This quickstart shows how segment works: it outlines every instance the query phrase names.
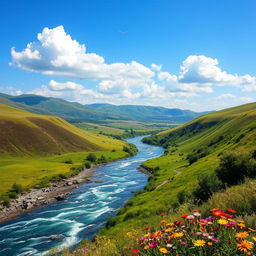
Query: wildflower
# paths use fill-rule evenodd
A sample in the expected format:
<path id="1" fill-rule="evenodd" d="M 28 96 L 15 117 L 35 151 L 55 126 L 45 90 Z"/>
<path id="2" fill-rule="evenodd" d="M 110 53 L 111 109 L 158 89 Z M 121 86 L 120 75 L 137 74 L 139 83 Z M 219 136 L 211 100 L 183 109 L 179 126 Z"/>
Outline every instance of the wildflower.
<path id="1" fill-rule="evenodd" d="M 165 223 L 166 221 L 165 220 L 161 220 L 160 223 Z"/>
<path id="2" fill-rule="evenodd" d="M 170 222 L 172 223 L 165 224 L 168 226 L 174 226 L 174 223 Z"/>
<path id="3" fill-rule="evenodd" d="M 183 241 L 180 243 L 184 246 L 187 244 L 185 243 L 187 242 Z"/>
<path id="4" fill-rule="evenodd" d="M 218 219 L 218 223 L 222 225 L 224 225 L 228 224 L 228 221 L 224 219 L 220 219 L 219 221 Z"/>
<path id="5" fill-rule="evenodd" d="M 238 223 L 237 226 L 239 226 L 241 228 L 247 227 L 242 223 Z"/>
<path id="6" fill-rule="evenodd" d="M 163 217 L 166 215 L 162 213 L 161 212 L 160 216 Z"/>
<path id="7" fill-rule="evenodd" d="M 193 215 L 196 217 L 198 217 L 202 215 L 198 212 L 194 212 Z"/>
<path id="8" fill-rule="evenodd" d="M 249 236 L 249 233 L 247 232 L 239 232 L 241 233 L 237 233 L 236 236 L 238 238 L 245 238 Z"/>
<path id="9" fill-rule="evenodd" d="M 252 232 L 256 232 L 256 230 L 251 228 L 248 228 L 248 230 Z"/>
<path id="10" fill-rule="evenodd" d="M 253 245 L 252 243 L 247 241 L 248 240 L 244 240 L 242 241 L 238 244 L 237 245 L 238 250 L 245 253 L 246 252 L 249 250 L 253 249 Z"/>
<path id="11" fill-rule="evenodd" d="M 144 227 L 145 230 L 149 230 L 151 228 L 147 226 L 148 227 Z"/>
<path id="12" fill-rule="evenodd" d="M 189 215 L 183 215 L 181 216 L 179 217 L 181 218 L 185 218 Z"/>
<path id="13" fill-rule="evenodd" d="M 167 243 L 166 247 L 170 248 L 174 246 L 172 244 L 168 244 Z"/>
<path id="14" fill-rule="evenodd" d="M 232 218 L 233 216 L 229 214 L 225 213 L 225 217 Z"/>
<path id="15" fill-rule="evenodd" d="M 136 254 L 134 253 L 138 253 L 138 249 L 134 249 L 133 248 L 132 253 Z"/>
<path id="16" fill-rule="evenodd" d="M 184 233 L 182 232 L 177 232 L 179 233 L 174 233 L 174 237 L 176 238 L 180 238 L 184 236 Z"/>
<path id="17" fill-rule="evenodd" d="M 195 217 L 193 215 L 189 215 L 185 218 L 188 219 L 195 219 Z"/>
<path id="18" fill-rule="evenodd" d="M 205 246 L 205 243 L 207 243 L 203 240 L 197 240 L 193 242 L 194 246 L 196 246 L 200 247 Z"/>
<path id="19" fill-rule="evenodd" d="M 167 233 L 171 232 L 171 230 L 172 232 L 174 228 L 170 228 L 163 230 Z"/>
<path id="20" fill-rule="evenodd" d="M 236 213 L 236 211 L 230 208 L 226 210 L 231 213 Z"/>
<path id="21" fill-rule="evenodd" d="M 210 246 L 212 246 L 214 244 L 211 242 L 206 243 Z"/>
<path id="22" fill-rule="evenodd" d="M 147 246 L 144 246 L 144 250 L 148 250 L 150 248 L 149 245 L 145 245 Z"/>
<path id="23" fill-rule="evenodd" d="M 152 248 L 157 247 L 158 243 L 157 242 L 153 242 L 149 244 L 149 248 L 150 247 Z"/>
<path id="24" fill-rule="evenodd" d="M 225 213 L 221 210 L 215 210 L 217 211 L 213 211 L 212 215 L 215 216 L 220 217 L 225 215 Z"/>
<path id="25" fill-rule="evenodd" d="M 169 252 L 168 251 L 166 248 L 160 248 L 159 250 L 160 252 L 165 254 Z"/>
<path id="26" fill-rule="evenodd" d="M 252 237 L 252 238 L 256 243 L 256 237 Z"/>

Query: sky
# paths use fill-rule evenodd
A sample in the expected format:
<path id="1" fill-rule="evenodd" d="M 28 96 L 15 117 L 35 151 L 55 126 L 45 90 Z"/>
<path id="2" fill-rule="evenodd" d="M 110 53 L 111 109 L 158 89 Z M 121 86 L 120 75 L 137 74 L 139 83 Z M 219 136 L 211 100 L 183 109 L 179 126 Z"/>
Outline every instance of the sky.
<path id="1" fill-rule="evenodd" d="M 217 110 L 256 101 L 256 0 L 111 0 L 32 0 L 0 0 L 0 92 L 16 95 L 27 93 L 60 98 L 85 104 L 95 103 L 130 104 L 161 106 L 172 108 L 190 109 L 196 111 Z"/>

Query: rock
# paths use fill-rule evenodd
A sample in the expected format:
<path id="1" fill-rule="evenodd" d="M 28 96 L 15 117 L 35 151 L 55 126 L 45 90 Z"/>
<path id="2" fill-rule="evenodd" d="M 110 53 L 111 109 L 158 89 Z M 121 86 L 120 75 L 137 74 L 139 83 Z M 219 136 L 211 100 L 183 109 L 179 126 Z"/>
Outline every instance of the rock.
<path id="1" fill-rule="evenodd" d="M 105 181 L 100 180 L 96 180 L 93 182 L 98 183 L 103 183 Z"/>
<path id="2" fill-rule="evenodd" d="M 73 184 L 73 182 L 68 182 L 66 183 L 68 186 L 72 186 Z"/>
<path id="3" fill-rule="evenodd" d="M 50 238 L 52 240 L 61 240 L 65 237 L 61 234 L 56 234 L 58 235 L 51 235 Z"/>
<path id="4" fill-rule="evenodd" d="M 43 200 L 45 198 L 41 196 L 36 199 L 38 200 Z"/>
<path id="5" fill-rule="evenodd" d="M 58 201 L 61 201 L 66 199 L 67 195 L 68 194 L 61 194 L 57 196 L 54 198 Z"/>
<path id="6" fill-rule="evenodd" d="M 73 183 L 74 184 L 79 184 L 78 180 L 74 180 Z"/>
<path id="7" fill-rule="evenodd" d="M 53 184 L 52 186 L 54 187 L 58 187 L 57 184 Z"/>

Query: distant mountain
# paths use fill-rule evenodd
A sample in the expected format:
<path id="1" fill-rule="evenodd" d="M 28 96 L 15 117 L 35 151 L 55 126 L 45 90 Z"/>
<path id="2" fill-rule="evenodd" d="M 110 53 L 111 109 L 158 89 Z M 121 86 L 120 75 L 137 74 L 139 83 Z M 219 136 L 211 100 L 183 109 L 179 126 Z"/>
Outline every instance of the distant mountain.
<path id="1" fill-rule="evenodd" d="M 188 110 L 174 109 L 159 107 L 136 105 L 120 105 L 120 106 L 102 103 L 98 104 L 83 105 L 75 102 L 71 102 L 61 99 L 49 97 L 37 96 L 39 95 L 26 94 L 18 96 L 13 96 L 5 94 L 0 94 L 0 102 L 12 106 L 35 113 L 41 114 L 56 115 L 69 121 L 74 122 L 79 122 L 83 121 L 90 122 L 99 122 L 109 120 L 127 120 L 149 122 L 183 123 L 191 120 L 205 113 L 199 113 Z"/>
<path id="2" fill-rule="evenodd" d="M 82 130 L 65 121 L 59 117 L 35 114 L 0 103 L 0 154 L 9 155 L 29 156 L 40 155 L 40 156 L 61 154 L 63 153 L 83 151 L 93 151 L 108 150 L 114 147 L 122 149 L 123 143 L 108 137 L 93 134 Z"/>

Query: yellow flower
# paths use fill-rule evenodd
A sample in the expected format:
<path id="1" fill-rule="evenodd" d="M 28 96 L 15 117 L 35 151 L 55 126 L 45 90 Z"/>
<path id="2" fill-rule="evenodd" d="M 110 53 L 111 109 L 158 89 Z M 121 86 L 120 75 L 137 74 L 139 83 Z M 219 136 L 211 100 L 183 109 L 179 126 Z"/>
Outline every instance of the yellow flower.
<path id="1" fill-rule="evenodd" d="M 172 223 L 165 224 L 168 226 L 174 226 L 174 223 L 170 222 Z"/>
<path id="2" fill-rule="evenodd" d="M 143 236 L 145 237 L 149 237 L 150 235 L 150 233 L 148 233 Z"/>
<path id="3" fill-rule="evenodd" d="M 160 248 L 159 250 L 160 252 L 165 254 L 169 252 L 168 251 L 166 248 Z"/>
<path id="4" fill-rule="evenodd" d="M 169 229 L 165 229 L 166 234 L 167 233 L 173 231 L 174 228 L 167 228 Z"/>
<path id="5" fill-rule="evenodd" d="M 179 233 L 174 233 L 174 237 L 176 238 L 180 238 L 184 236 L 184 233 L 182 232 L 177 232 Z"/>
<path id="6" fill-rule="evenodd" d="M 241 233 L 237 233 L 236 236 L 238 238 L 245 238 L 249 236 L 249 233 L 247 232 L 239 232 Z"/>
<path id="7" fill-rule="evenodd" d="M 236 225 L 240 227 L 242 228 L 246 227 L 244 224 L 240 223 Z"/>
<path id="8" fill-rule="evenodd" d="M 228 224 L 228 221 L 224 219 L 219 219 L 218 222 L 219 224 L 224 225 Z"/>
<path id="9" fill-rule="evenodd" d="M 248 251 L 246 250 L 250 250 L 253 249 L 253 245 L 252 243 L 247 241 L 248 240 L 244 240 L 242 241 L 238 244 L 237 245 L 238 250 L 245 253 Z"/>
<path id="10" fill-rule="evenodd" d="M 150 248 L 149 245 L 146 245 L 144 248 L 144 250 L 148 250 Z"/>
<path id="11" fill-rule="evenodd" d="M 193 242 L 194 246 L 199 246 L 200 247 L 205 246 L 205 243 L 207 243 L 203 240 L 197 240 Z"/>
<path id="12" fill-rule="evenodd" d="M 256 237 L 252 237 L 252 238 L 256 243 Z"/>

